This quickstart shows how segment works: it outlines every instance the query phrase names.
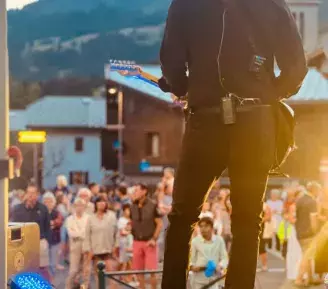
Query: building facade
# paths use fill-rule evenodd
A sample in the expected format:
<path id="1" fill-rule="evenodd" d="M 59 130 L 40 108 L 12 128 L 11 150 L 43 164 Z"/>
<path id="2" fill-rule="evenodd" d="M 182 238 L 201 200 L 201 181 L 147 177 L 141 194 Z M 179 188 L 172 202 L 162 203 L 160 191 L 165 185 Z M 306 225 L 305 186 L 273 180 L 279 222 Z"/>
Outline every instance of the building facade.
<path id="1" fill-rule="evenodd" d="M 319 9 L 320 1 L 316 0 L 288 0 L 287 2 L 294 17 L 300 33 L 301 37 L 302 37 L 304 49 L 307 54 L 314 51 L 318 48 L 319 38 L 318 40 L 319 32 Z"/>
<path id="2" fill-rule="evenodd" d="M 20 130 L 41 130 L 47 132 L 47 141 L 43 144 L 38 146 L 38 174 L 41 186 L 46 189 L 54 188 L 57 175 L 64 174 L 72 185 L 77 179 L 84 184 L 91 182 L 102 183 L 104 176 L 113 173 L 104 170 L 104 155 L 109 151 L 113 150 L 113 144 L 104 143 L 103 136 L 107 133 L 116 133 L 116 129 L 107 125 L 106 120 L 106 101 L 105 97 L 53 96 L 45 96 L 21 111 L 10 111 L 11 144 L 17 144 L 17 135 Z M 124 126 L 123 137 L 124 149 L 123 162 L 124 174 L 130 179 L 157 181 L 164 168 L 168 166 L 176 166 L 183 130 L 183 117 L 182 112 L 170 106 L 170 101 L 126 87 L 122 87 L 124 94 Z M 33 144 L 19 144 L 24 153 L 25 160 L 22 174 L 25 175 L 25 184 L 33 175 Z M 142 160 L 147 160 L 151 165 L 148 171 L 141 171 L 138 166 Z M 118 158 L 114 153 L 113 158 Z"/>
<path id="3" fill-rule="evenodd" d="M 46 96 L 28 106 L 24 111 L 11 111 L 10 120 L 12 143 L 17 142 L 17 132 L 21 130 L 43 130 L 47 132 L 47 141 L 39 149 L 39 175 L 43 188 L 52 188 L 55 184 L 56 176 L 61 173 L 67 176 L 71 184 L 78 178 L 82 183 L 95 182 L 101 182 L 110 172 L 103 169 L 106 160 L 104 156 L 108 151 L 113 150 L 113 143 L 104 143 L 104 133 L 117 133 L 116 129 L 107 124 L 106 97 L 65 96 Z M 173 106 L 171 96 L 162 92 L 157 88 L 136 79 L 123 77 L 117 73 L 106 71 L 106 79 L 123 92 L 123 145 L 124 149 L 123 162 L 124 173 L 128 180 L 153 182 L 157 182 L 164 168 L 168 166 L 176 167 L 181 147 L 181 142 L 184 129 L 184 117 L 181 109 Z M 328 143 L 326 127 L 328 107 L 328 81 L 315 69 L 310 69 L 298 94 L 287 100 L 295 110 L 297 119 L 296 140 L 299 149 L 291 155 L 284 168 L 293 178 L 318 178 L 320 161 L 328 157 L 327 147 Z M 24 170 L 27 178 L 31 175 L 33 164 L 31 160 L 31 146 L 19 144 L 25 152 Z M 160 66 L 143 66 L 144 70 L 155 75 L 160 76 Z M 145 171 L 140 169 L 140 164 L 145 159 L 150 165 L 149 169 Z M 113 154 L 111 158 L 117 158 L 117 154 Z"/>

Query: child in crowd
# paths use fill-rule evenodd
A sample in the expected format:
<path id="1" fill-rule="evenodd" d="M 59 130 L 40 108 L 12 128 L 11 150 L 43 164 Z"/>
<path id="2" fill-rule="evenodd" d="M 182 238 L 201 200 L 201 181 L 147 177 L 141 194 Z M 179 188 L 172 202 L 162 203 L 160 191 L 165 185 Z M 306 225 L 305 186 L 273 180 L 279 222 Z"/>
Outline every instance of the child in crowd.
<path id="1" fill-rule="evenodd" d="M 194 238 L 191 243 L 191 254 L 190 271 L 192 272 L 190 281 L 191 289 L 199 289 L 214 279 L 219 275 L 223 273 L 227 266 L 228 262 L 228 255 L 226 250 L 224 241 L 222 237 L 214 234 L 214 223 L 212 218 L 208 217 L 204 217 L 199 220 L 198 225 L 200 231 L 200 235 Z M 205 271 L 207 266 L 210 261 L 216 263 L 216 274 L 210 277 L 205 277 Z M 210 288 L 215 289 L 219 288 L 219 284 L 217 283 Z"/>
<path id="2" fill-rule="evenodd" d="M 118 232 L 116 240 L 117 240 L 118 253 L 119 255 L 120 270 L 124 271 L 132 269 L 133 245 L 133 239 L 132 230 L 130 205 L 125 203 L 122 207 L 122 215 L 118 221 Z M 131 276 L 128 276 L 123 279 L 127 282 L 132 286 L 137 286 L 135 282 L 132 282 Z"/>
<path id="3" fill-rule="evenodd" d="M 131 222 L 128 222 L 126 226 L 121 232 L 120 241 L 120 249 L 119 256 L 120 262 L 122 265 L 122 271 L 132 270 L 132 266 L 133 248 L 133 236 L 131 232 L 132 228 Z"/>

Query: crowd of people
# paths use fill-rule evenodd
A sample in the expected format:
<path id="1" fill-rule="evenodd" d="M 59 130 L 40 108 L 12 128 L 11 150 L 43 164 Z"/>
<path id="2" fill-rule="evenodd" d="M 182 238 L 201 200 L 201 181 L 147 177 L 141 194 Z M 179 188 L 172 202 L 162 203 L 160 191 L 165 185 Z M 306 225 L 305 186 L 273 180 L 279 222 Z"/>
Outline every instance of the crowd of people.
<path id="1" fill-rule="evenodd" d="M 66 288 L 89 288 L 93 278 L 97 281 L 96 266 L 100 260 L 105 263 L 106 271 L 117 270 L 156 270 L 164 255 L 164 240 L 165 230 L 168 224 L 167 216 L 171 208 L 173 184 L 174 180 L 174 170 L 167 167 L 154 193 L 145 183 L 129 184 L 122 183 L 107 187 L 95 183 L 91 183 L 85 186 L 68 186 L 66 177 L 62 175 L 58 176 L 56 187 L 50 190 L 40 191 L 36 185 L 30 183 L 25 190 L 18 190 L 10 193 L 10 220 L 14 222 L 36 222 L 40 228 L 40 273 L 53 283 L 57 272 L 64 270 L 69 266 L 69 271 L 66 283 Z M 122 277 L 124 282 L 145 288 L 144 275 Z M 150 280 L 153 289 L 158 285 L 156 275 L 152 274 Z"/>
<path id="2" fill-rule="evenodd" d="M 66 289 L 77 288 L 89 288 L 92 278 L 97 282 L 97 265 L 100 260 L 105 263 L 106 271 L 147 270 L 157 270 L 164 257 L 165 233 L 169 223 L 168 215 L 171 209 L 174 178 L 174 169 L 167 168 L 155 190 L 151 191 L 144 183 L 130 184 L 121 183 L 114 187 L 107 188 L 95 183 L 74 188 L 68 186 L 65 176 L 58 176 L 56 188 L 41 193 L 36 185 L 30 184 L 25 191 L 17 190 L 10 195 L 10 220 L 16 222 L 37 222 L 40 228 L 40 272 L 52 282 L 58 271 L 65 270 L 69 265 L 69 271 L 66 283 Z M 287 278 L 295 280 L 295 285 L 300 286 L 322 283 L 324 274 L 328 271 L 327 265 L 323 257 L 328 253 L 328 227 L 326 223 L 328 216 L 328 194 L 318 183 L 312 182 L 305 187 L 298 184 L 291 184 L 281 189 L 274 189 L 270 191 L 263 207 L 263 226 L 260 238 L 259 259 L 262 271 L 268 271 L 267 250 L 276 250 L 286 261 Z M 232 240 L 230 216 L 233 210 L 230 201 L 230 190 L 217 184 L 212 189 L 201 209 L 199 220 L 192 234 L 189 283 L 191 289 L 198 289 L 225 272 L 229 261 L 228 257 Z M 145 275 L 117 277 L 122 281 L 142 289 L 146 286 Z M 152 289 L 157 288 L 158 279 L 155 274 L 151 274 L 149 280 Z M 215 262 L 215 273 L 210 276 L 205 274 L 210 262 Z M 315 272 L 311 271 L 311 260 L 315 261 Z M 219 288 L 219 284 L 215 284 L 212 288 Z M 112 281 L 111 287 L 117 284 Z"/>
<path id="3" fill-rule="evenodd" d="M 260 243 L 259 253 L 262 265 L 262 270 L 268 271 L 267 254 L 267 248 L 271 249 L 274 247 L 276 252 L 279 252 L 286 262 L 286 270 L 287 278 L 294 281 L 294 285 L 298 287 L 306 287 L 310 285 L 316 285 L 323 284 L 325 275 L 328 271 L 328 264 L 327 260 L 328 252 L 328 193 L 327 189 L 322 188 L 320 184 L 316 182 L 309 182 L 306 186 L 302 186 L 296 183 L 288 186 L 283 190 L 272 190 L 268 199 L 264 204 L 263 211 L 263 228 Z"/>

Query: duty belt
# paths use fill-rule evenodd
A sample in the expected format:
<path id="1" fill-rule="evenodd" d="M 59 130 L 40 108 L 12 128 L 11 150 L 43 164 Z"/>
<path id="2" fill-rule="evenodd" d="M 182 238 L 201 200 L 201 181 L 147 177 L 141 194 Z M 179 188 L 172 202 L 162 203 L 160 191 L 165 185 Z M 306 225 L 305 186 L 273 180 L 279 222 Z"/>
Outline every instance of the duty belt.
<path id="1" fill-rule="evenodd" d="M 221 110 L 221 108 L 217 106 L 213 106 L 215 107 L 208 107 L 190 108 L 189 111 L 190 114 L 220 114 Z M 237 105 L 236 110 L 238 112 L 244 112 L 251 111 L 255 109 L 262 108 L 269 108 L 272 106 L 268 104 L 244 104 L 242 105 Z"/>

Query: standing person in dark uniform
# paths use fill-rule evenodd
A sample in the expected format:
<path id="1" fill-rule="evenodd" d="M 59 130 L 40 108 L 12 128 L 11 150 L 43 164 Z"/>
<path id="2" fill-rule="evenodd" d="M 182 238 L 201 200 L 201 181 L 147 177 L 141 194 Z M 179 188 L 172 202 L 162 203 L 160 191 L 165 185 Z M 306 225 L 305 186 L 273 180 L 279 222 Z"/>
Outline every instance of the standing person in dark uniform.
<path id="1" fill-rule="evenodd" d="M 307 71 L 305 58 L 301 40 L 291 12 L 284 0 L 230 0 L 225 2 L 218 0 L 173 0 L 169 12 L 160 54 L 163 77 L 159 81 L 160 88 L 179 97 L 188 96 L 189 111 L 180 159 L 174 186 L 172 211 L 170 215 L 170 226 L 167 236 L 162 289 L 183 289 L 186 285 L 186 270 L 188 266 L 189 242 L 191 234 L 191 225 L 196 221 L 205 195 L 214 178 L 220 177 L 223 171 L 228 167 L 231 184 L 232 222 L 233 241 L 229 266 L 225 285 L 225 289 L 253 289 L 255 279 L 263 196 L 267 182 L 268 174 L 275 162 L 275 134 L 276 130 L 274 110 L 279 100 L 289 97 L 298 91 Z M 274 74 L 274 58 L 281 71 L 279 77 Z M 247 33 L 241 13 L 254 33 Z M 260 64 L 253 59 L 261 59 Z M 255 51 L 251 35 L 255 42 Z"/>
<path id="2" fill-rule="evenodd" d="M 40 271 L 43 276 L 48 280 L 50 280 L 49 267 L 49 245 L 48 241 L 50 236 L 51 231 L 50 220 L 50 215 L 48 211 L 47 207 L 38 201 L 39 195 L 39 191 L 36 185 L 28 185 L 26 191 L 24 203 L 18 205 L 14 207 L 11 219 L 12 222 L 20 222 L 25 223 L 34 222 L 38 224 L 40 229 Z"/>

